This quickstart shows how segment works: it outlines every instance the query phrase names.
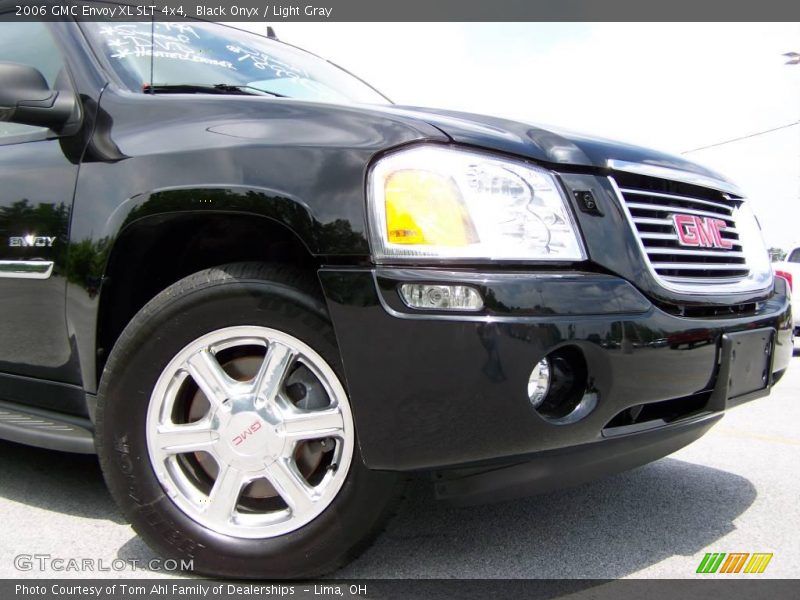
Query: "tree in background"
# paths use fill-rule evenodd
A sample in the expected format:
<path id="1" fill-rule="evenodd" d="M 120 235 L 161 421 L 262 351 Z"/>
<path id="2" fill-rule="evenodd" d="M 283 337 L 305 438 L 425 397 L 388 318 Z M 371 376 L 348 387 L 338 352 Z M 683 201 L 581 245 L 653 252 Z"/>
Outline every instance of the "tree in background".
<path id="1" fill-rule="evenodd" d="M 776 262 L 784 260 L 787 254 L 783 249 L 774 247 L 770 247 L 768 250 L 769 255 L 772 262 Z"/>

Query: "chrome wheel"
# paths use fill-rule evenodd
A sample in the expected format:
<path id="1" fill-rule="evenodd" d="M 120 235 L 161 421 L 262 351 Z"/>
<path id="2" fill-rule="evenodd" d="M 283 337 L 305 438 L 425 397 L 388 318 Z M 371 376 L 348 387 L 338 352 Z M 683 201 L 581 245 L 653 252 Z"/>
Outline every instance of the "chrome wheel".
<path id="1" fill-rule="evenodd" d="M 152 392 L 147 417 L 147 445 L 151 464 L 163 489 L 187 516 L 211 530 L 241 538 L 267 538 L 289 533 L 312 521 L 331 504 L 345 481 L 353 457 L 354 429 L 348 398 L 334 371 L 318 353 L 295 337 L 267 327 L 239 326 L 220 329 L 206 334 L 182 349 L 163 370 Z"/>

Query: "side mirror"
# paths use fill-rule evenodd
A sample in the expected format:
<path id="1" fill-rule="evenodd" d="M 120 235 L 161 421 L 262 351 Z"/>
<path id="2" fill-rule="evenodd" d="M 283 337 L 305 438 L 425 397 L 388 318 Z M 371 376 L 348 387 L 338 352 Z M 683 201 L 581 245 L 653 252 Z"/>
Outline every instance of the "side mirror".
<path id="1" fill-rule="evenodd" d="M 74 93 L 68 90 L 51 90 L 41 72 L 30 66 L 13 63 L 0 63 L 0 120 L 22 124 L 49 128 L 59 133 L 79 115 L 77 99 Z"/>

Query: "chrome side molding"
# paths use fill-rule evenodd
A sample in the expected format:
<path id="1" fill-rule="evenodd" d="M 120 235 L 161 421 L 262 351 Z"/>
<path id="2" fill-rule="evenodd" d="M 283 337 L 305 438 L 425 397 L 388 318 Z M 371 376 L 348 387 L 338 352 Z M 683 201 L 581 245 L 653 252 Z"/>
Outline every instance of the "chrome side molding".
<path id="1" fill-rule="evenodd" d="M 54 265 L 54 261 L 34 260 L 0 260 L 0 278 L 40 279 L 47 279 L 51 276 Z"/>

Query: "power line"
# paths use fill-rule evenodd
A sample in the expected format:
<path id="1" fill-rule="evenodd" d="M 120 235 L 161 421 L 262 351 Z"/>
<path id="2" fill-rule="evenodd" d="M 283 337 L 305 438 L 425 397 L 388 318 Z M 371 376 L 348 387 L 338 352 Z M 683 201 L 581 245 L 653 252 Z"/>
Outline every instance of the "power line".
<path id="1" fill-rule="evenodd" d="M 795 121 L 795 122 L 770 129 L 735 138 L 712 144 L 681 152 L 682 155 L 706 149 L 728 144 L 735 142 L 744 140 L 791 127 L 799 125 L 800 121 Z"/>

